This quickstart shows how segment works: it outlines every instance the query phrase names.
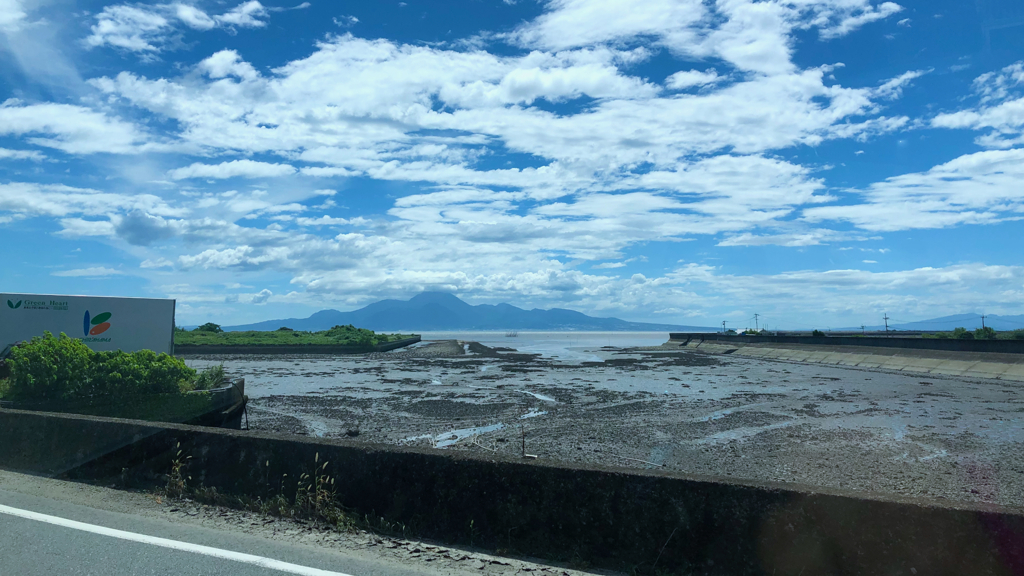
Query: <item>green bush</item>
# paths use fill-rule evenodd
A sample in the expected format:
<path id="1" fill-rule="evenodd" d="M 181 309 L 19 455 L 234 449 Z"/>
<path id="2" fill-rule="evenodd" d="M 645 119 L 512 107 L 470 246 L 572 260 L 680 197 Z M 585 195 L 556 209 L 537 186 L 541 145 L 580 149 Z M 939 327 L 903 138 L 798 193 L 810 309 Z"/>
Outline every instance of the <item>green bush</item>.
<path id="1" fill-rule="evenodd" d="M 812 337 L 826 337 L 825 333 L 819 330 L 815 329 L 812 333 Z"/>
<path id="2" fill-rule="evenodd" d="M 128 353 L 122 351 L 94 352 L 79 340 L 67 337 L 63 332 L 58 338 L 47 332 L 41 337 L 36 337 L 13 348 L 6 362 L 10 375 L 4 387 L 4 397 L 12 400 L 45 401 L 65 401 L 103 398 L 120 399 L 153 394 L 177 394 L 192 389 L 197 374 L 182 361 L 166 354 L 145 350 Z"/>
<path id="3" fill-rule="evenodd" d="M 222 333 L 223 331 L 220 325 L 213 323 L 209 322 L 195 328 L 194 331 L 199 332 Z"/>
<path id="4" fill-rule="evenodd" d="M 974 339 L 974 334 L 968 331 L 963 327 L 958 327 L 953 330 L 952 337 L 956 339 Z"/>
<path id="5" fill-rule="evenodd" d="M 89 382 L 90 396 L 104 396 L 122 398 L 145 394 L 162 394 L 177 393 L 190 390 L 197 373 L 192 369 L 187 367 L 181 360 L 148 350 L 142 350 L 130 353 L 122 351 L 96 352 Z"/>
<path id="6" fill-rule="evenodd" d="M 14 400 L 61 400 L 77 397 L 88 382 L 92 355 L 95 353 L 79 340 L 71 338 L 62 333 L 56 338 L 49 332 L 44 332 L 44 337 L 34 337 L 30 341 L 14 347 L 5 362 L 10 371 L 5 393 L 5 397 Z"/>
<path id="7" fill-rule="evenodd" d="M 1018 330 L 1014 330 L 1011 334 L 1011 338 L 1014 339 L 1020 340 L 1024 340 L 1024 329 L 1016 329 Z"/>
<path id="8" fill-rule="evenodd" d="M 199 373 L 194 382 L 194 390 L 208 390 L 222 387 L 227 381 L 223 365 L 218 365 L 206 369 Z"/>
<path id="9" fill-rule="evenodd" d="M 991 327 L 985 327 L 974 330 L 974 339 L 995 339 L 997 335 L 996 331 Z"/>

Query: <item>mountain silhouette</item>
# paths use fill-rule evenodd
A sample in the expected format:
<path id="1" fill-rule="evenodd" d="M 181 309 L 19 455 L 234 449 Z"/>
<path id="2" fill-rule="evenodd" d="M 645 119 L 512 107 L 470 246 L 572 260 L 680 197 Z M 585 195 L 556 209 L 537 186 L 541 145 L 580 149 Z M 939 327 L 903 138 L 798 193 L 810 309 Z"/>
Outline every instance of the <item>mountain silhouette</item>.
<path id="1" fill-rule="evenodd" d="M 352 325 L 377 331 L 519 330 L 656 331 L 702 331 L 713 332 L 715 328 L 633 322 L 613 318 L 592 317 L 576 311 L 558 308 L 525 310 L 505 303 L 494 305 L 471 305 L 451 294 L 439 292 L 424 292 L 408 300 L 383 300 L 353 311 L 322 310 L 306 318 L 294 318 L 271 320 L 244 325 L 223 327 L 227 331 L 258 330 L 266 331 L 286 327 L 296 330 L 313 331 L 325 330 L 337 325 Z"/>
<path id="2" fill-rule="evenodd" d="M 889 330 L 936 331 L 951 331 L 958 327 L 963 327 L 969 330 L 973 330 L 982 327 L 982 315 L 975 313 L 967 313 L 911 322 L 890 321 Z M 1024 328 L 1024 315 L 1010 315 L 1002 316 L 993 314 L 984 316 L 984 325 L 999 331 L 1006 331 Z M 884 330 L 884 325 L 866 326 L 867 330 Z M 858 327 L 850 329 L 861 329 Z"/>

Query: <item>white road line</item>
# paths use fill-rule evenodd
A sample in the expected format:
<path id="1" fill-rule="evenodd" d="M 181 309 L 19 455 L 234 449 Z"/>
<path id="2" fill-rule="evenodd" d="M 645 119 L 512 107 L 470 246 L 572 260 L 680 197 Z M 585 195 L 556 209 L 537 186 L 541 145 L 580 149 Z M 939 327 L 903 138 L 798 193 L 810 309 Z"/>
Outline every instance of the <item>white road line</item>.
<path id="1" fill-rule="evenodd" d="M 293 564 L 264 557 L 224 550 L 206 546 L 128 532 L 80 522 L 11 507 L 0 505 L 0 513 L 106 536 L 183 551 L 201 554 L 213 557 L 250 564 L 261 567 L 304 576 L 350 576 L 342 573 L 329 571 Z"/>

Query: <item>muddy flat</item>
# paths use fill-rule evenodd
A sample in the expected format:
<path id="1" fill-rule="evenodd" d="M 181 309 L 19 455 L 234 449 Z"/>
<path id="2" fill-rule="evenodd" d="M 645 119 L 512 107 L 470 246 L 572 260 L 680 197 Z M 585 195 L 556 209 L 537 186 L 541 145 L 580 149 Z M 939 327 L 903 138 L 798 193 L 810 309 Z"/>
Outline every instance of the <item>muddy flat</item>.
<path id="1" fill-rule="evenodd" d="M 974 502 L 988 502 L 1019 507 L 1024 505 L 1024 387 L 1019 383 L 932 376 L 704 354 L 670 346 L 638 348 L 593 347 L 577 349 L 570 360 L 456 340 L 429 342 L 392 352 L 359 356 L 308 356 L 185 357 L 194 368 L 222 363 L 230 374 L 246 378 L 251 429 L 427 447 L 520 455 L 523 450 L 542 459 L 642 468 L 661 468 L 688 473 Z"/>

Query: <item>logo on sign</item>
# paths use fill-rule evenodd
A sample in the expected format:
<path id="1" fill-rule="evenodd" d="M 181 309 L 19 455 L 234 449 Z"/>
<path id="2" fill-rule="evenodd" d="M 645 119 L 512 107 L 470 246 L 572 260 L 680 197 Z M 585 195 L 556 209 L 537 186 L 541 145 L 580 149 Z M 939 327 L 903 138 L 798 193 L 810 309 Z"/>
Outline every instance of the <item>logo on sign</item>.
<path id="1" fill-rule="evenodd" d="M 91 318 L 89 311 L 86 311 L 84 316 L 83 329 L 85 336 L 95 336 L 103 333 L 109 329 L 111 325 L 108 321 L 112 314 L 108 311 Z"/>
<path id="2" fill-rule="evenodd" d="M 16 309 L 21 307 L 22 303 L 21 299 L 16 303 L 12 302 L 11 300 L 7 300 L 7 302 L 8 306 L 12 309 Z"/>

